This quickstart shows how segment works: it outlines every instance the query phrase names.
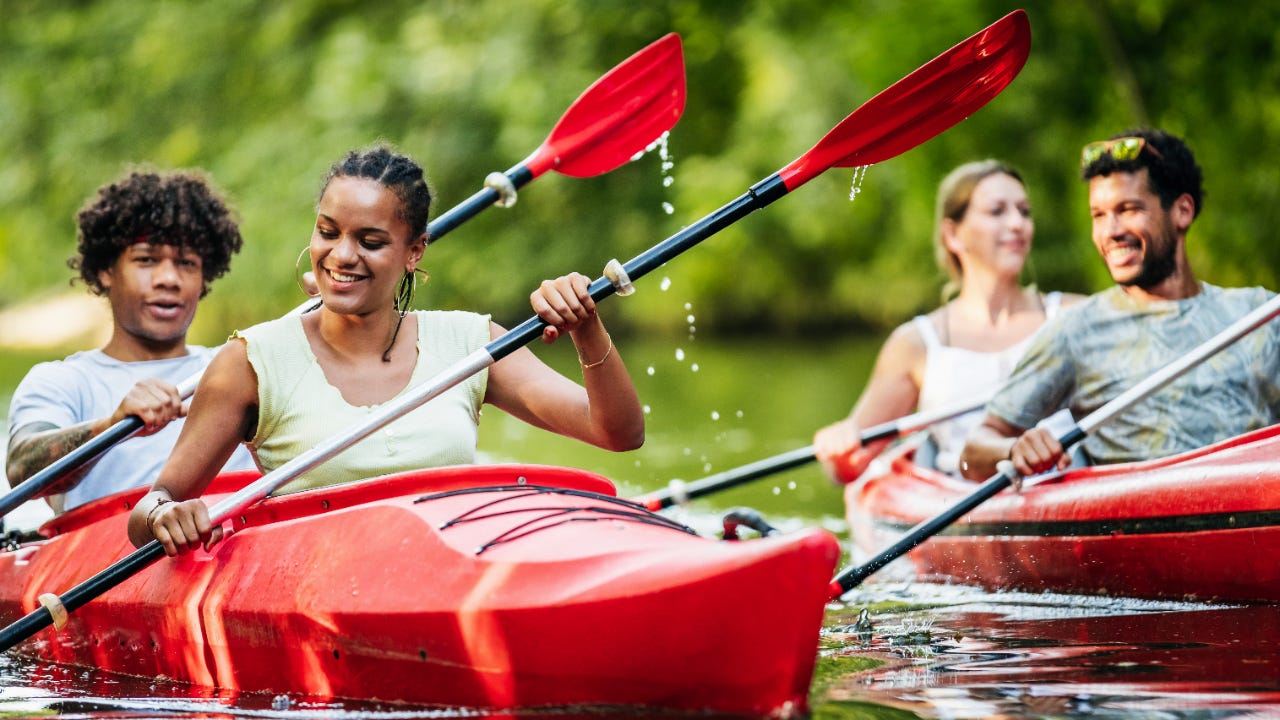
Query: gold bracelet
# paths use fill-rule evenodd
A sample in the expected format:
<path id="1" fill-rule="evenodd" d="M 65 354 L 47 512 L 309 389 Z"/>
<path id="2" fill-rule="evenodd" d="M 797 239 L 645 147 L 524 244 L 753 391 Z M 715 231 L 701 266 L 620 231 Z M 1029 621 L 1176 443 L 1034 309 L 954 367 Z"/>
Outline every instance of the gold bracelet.
<path id="1" fill-rule="evenodd" d="M 588 363 L 583 360 L 581 353 L 579 353 L 579 357 L 581 365 L 584 370 L 596 367 L 604 363 L 609 357 L 613 348 L 613 344 L 610 336 L 606 335 L 609 339 L 606 353 L 597 361 Z"/>
<path id="2" fill-rule="evenodd" d="M 154 535 L 153 521 L 157 510 L 165 504 L 173 502 L 173 500 L 168 498 L 160 498 L 148 513 L 145 520 L 146 527 Z"/>

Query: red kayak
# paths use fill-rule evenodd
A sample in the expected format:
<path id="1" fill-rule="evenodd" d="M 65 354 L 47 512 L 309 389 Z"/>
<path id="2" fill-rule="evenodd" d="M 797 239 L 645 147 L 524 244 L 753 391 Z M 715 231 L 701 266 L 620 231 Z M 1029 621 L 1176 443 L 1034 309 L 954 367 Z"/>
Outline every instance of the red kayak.
<path id="1" fill-rule="evenodd" d="M 1151 461 L 1085 468 L 1026 480 L 1020 493 L 1007 489 L 908 554 L 920 579 L 981 585 L 986 588 L 1229 602 L 1280 602 L 1280 517 L 1280 426 L 1273 426 L 1192 452 Z M 845 495 L 851 529 L 858 548 L 871 554 L 884 548 L 917 523 L 933 517 L 976 488 L 976 484 L 913 465 L 909 455 L 894 459 L 886 473 L 868 477 L 848 487 Z"/>
<path id="2" fill-rule="evenodd" d="M 505 465 L 431 469 L 266 499 L 234 520 L 234 533 L 211 551 L 161 561 L 75 612 L 61 631 L 45 630 L 18 647 L 19 652 L 57 663 L 70 663 L 141 676 L 157 676 L 223 689 L 498 709 L 574 705 L 621 705 L 783 716 L 804 712 L 829 582 L 840 551 L 835 537 L 819 529 L 739 543 L 700 538 L 683 526 L 618 498 L 610 481 L 588 472 L 543 466 Z M 55 519 L 42 528 L 48 539 L 0 554 L 0 620 L 8 624 L 37 607 L 41 593 L 62 592 L 127 554 L 125 518 L 142 489 L 102 499 Z M 208 493 L 213 501 L 257 478 L 251 472 L 220 476 Z"/>

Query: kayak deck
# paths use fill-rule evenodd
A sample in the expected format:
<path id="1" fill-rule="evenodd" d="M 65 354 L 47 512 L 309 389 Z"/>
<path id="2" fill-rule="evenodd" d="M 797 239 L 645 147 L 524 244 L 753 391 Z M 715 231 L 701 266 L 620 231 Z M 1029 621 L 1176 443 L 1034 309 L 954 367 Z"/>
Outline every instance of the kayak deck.
<path id="1" fill-rule="evenodd" d="M 713 541 L 615 496 L 611 482 L 586 472 L 535 466 L 485 466 L 433 469 L 267 499 L 233 520 L 234 533 L 211 551 L 159 562 L 74 613 L 66 629 L 42 632 L 18 648 L 43 660 L 93 666 L 134 675 L 159 676 L 234 691 L 261 691 L 489 708 L 606 704 L 776 715 L 802 711 L 813 669 L 826 591 L 840 549 L 831 534 L 817 530 L 739 543 Z M 124 533 L 125 510 L 142 494 L 138 491 L 106 498 L 45 526 L 52 538 L 0 556 L 0 612 L 7 623 L 36 607 L 38 593 L 65 590 L 130 551 Z M 254 478 L 252 473 L 221 477 L 210 495 L 223 494 Z"/>
<path id="2" fill-rule="evenodd" d="M 1274 460 L 1280 450 L 1280 426 L 1273 426 L 1192 452 L 1151 461 L 1085 468 L 1029 479 L 1020 492 L 1002 492 L 910 553 L 918 578 L 975 584 L 988 588 L 1231 602 L 1280 602 L 1280 566 L 1260 561 L 1280 549 L 1280 465 Z M 887 545 L 915 524 L 936 515 L 977 488 L 976 484 L 916 466 L 905 456 L 894 460 L 887 473 L 869 478 L 845 490 L 849 520 L 858 547 L 871 552 Z"/>

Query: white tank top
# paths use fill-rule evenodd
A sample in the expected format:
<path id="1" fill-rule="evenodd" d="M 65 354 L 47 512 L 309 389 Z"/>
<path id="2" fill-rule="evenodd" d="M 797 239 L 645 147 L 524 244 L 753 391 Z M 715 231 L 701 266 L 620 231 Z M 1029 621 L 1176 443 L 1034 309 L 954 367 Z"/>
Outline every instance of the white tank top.
<path id="1" fill-rule="evenodd" d="M 933 322 L 925 315 L 914 317 L 913 322 L 926 347 L 926 363 L 918 400 L 919 411 L 926 412 L 954 405 L 969 400 L 981 400 L 995 393 L 1005 382 L 1032 339 L 1034 332 L 1014 345 L 997 352 L 983 352 L 944 345 L 935 330 Z M 984 411 L 980 409 L 931 426 L 930 432 L 937 447 L 936 467 L 949 474 L 957 472 L 959 456 L 968 434 L 984 417 Z M 1061 292 L 1050 292 L 1042 297 L 1047 321 L 1055 316 L 1061 305 Z"/>

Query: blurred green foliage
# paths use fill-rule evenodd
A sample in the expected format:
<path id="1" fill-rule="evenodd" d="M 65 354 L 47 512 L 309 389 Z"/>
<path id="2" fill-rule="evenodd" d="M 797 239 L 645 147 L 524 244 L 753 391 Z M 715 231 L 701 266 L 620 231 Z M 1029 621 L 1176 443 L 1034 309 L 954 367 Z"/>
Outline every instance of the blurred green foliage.
<path id="1" fill-rule="evenodd" d="M 292 265 L 309 236 L 318 182 L 328 166 L 348 149 L 386 138 L 425 164 L 443 211 L 478 189 L 486 173 L 511 167 L 538 146 L 575 97 L 610 67 L 668 31 L 682 35 L 688 72 L 688 107 L 670 139 L 675 184 L 664 188 L 658 159 L 652 155 L 597 179 L 548 176 L 525 189 L 515 208 L 490 210 L 430 249 L 423 264 L 432 274 L 419 305 L 483 309 L 508 326 L 528 317 L 527 294 L 541 279 L 577 269 L 595 278 L 610 257 L 625 260 L 720 206 L 803 152 L 862 101 L 1018 5 L 990 0 L 828 2 L 824 1 L 434 0 L 251 2 L 0 0 L 0 256 L 0 307 L 66 286 L 76 210 L 97 188 L 134 164 L 205 168 L 232 198 L 242 217 L 247 246 L 204 306 L 193 339 L 216 344 L 230 330 L 278 315 L 299 301 Z M 1207 173 L 1208 209 L 1191 234 L 1190 253 L 1200 276 L 1215 283 L 1279 286 L 1280 246 L 1266 240 L 1280 218 L 1280 166 L 1270 154 L 1280 134 L 1279 3 L 1248 1 L 1226 5 L 1185 0 L 1028 0 L 1034 43 L 1029 64 L 1008 90 L 968 120 L 915 150 L 870 169 L 856 201 L 849 203 L 849 171 L 831 171 L 762 213 L 751 216 L 640 282 L 640 293 L 607 309 L 612 325 L 652 332 L 683 331 L 694 313 L 699 330 L 797 333 L 835 327 L 884 328 L 936 303 L 941 281 L 930 250 L 934 187 L 950 166 L 983 156 L 999 156 L 1024 169 L 1039 228 L 1028 279 L 1048 288 L 1093 292 L 1108 282 L 1088 240 L 1088 217 L 1076 163 L 1080 146 L 1135 124 L 1156 124 L 1187 137 Z"/>

